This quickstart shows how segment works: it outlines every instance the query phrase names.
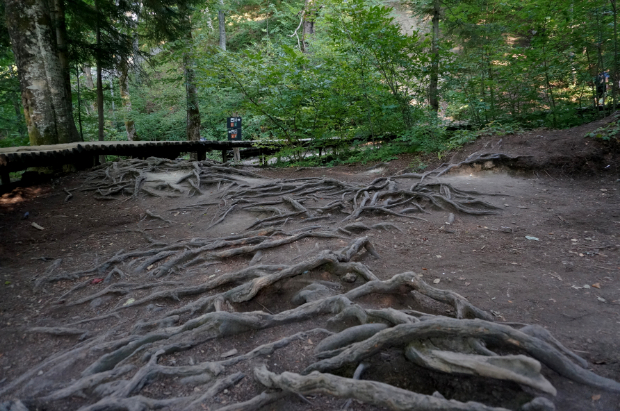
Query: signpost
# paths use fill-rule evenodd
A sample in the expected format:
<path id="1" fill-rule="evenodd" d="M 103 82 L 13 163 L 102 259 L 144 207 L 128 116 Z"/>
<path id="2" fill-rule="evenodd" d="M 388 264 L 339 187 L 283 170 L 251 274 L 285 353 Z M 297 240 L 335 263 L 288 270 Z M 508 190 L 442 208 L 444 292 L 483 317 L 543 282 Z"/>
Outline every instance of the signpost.
<path id="1" fill-rule="evenodd" d="M 228 141 L 242 141 L 242 118 L 238 116 L 227 117 L 227 121 Z M 234 161 L 240 161 L 240 153 L 238 147 L 233 147 L 233 156 Z"/>

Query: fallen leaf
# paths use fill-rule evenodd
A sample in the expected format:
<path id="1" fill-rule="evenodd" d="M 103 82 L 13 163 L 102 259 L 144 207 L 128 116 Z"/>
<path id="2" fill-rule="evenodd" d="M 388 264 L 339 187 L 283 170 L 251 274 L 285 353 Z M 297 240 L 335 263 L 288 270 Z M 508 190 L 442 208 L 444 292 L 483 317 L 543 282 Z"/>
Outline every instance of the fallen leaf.
<path id="1" fill-rule="evenodd" d="M 125 306 L 132 304 L 132 303 L 136 301 L 135 300 L 134 298 L 130 298 L 122 305 Z"/>
<path id="2" fill-rule="evenodd" d="M 469 286 L 470 284 L 470 282 L 465 282 L 465 286 Z"/>
<path id="3" fill-rule="evenodd" d="M 598 298 L 597 296 L 597 300 L 601 302 L 605 302 L 607 301 L 603 298 L 599 296 Z"/>
<path id="4" fill-rule="evenodd" d="M 540 241 L 539 238 L 531 236 L 525 236 L 525 237 L 527 240 Z"/>
<path id="5" fill-rule="evenodd" d="M 98 284 L 102 282 L 104 280 L 100 278 L 96 278 L 90 281 L 91 284 Z"/>
<path id="6" fill-rule="evenodd" d="M 597 394 L 592 396 L 592 401 L 596 401 L 600 400 L 601 396 L 601 394 Z"/>
<path id="7" fill-rule="evenodd" d="M 422 270 L 427 270 L 427 268 L 422 268 Z"/>
<path id="8" fill-rule="evenodd" d="M 440 283 L 441 280 L 438 278 L 432 281 L 434 282 L 432 283 L 436 284 Z"/>
<path id="9" fill-rule="evenodd" d="M 594 283 L 596 284 L 592 284 L 592 287 L 599 289 L 601 288 L 600 285 L 600 283 Z"/>
<path id="10" fill-rule="evenodd" d="M 147 271 L 150 271 L 154 266 L 154 264 L 152 264 L 147 267 Z"/>

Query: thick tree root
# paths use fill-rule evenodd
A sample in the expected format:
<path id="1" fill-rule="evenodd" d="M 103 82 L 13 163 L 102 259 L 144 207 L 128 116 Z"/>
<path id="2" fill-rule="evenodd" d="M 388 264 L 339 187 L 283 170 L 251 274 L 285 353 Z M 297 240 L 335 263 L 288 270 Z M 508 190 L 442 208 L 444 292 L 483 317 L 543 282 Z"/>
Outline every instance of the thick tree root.
<path id="1" fill-rule="evenodd" d="M 378 333 L 367 340 L 354 344 L 336 356 L 319 361 L 307 368 L 305 372 L 335 370 L 346 364 L 358 363 L 386 348 L 407 345 L 410 341 L 432 338 L 442 338 L 446 339 L 461 338 L 476 338 L 489 343 L 525 352 L 561 375 L 573 381 L 612 392 L 620 393 L 620 383 L 597 375 L 586 369 L 580 367 L 572 362 L 552 346 L 541 340 L 523 333 L 510 327 L 481 320 L 462 320 L 447 318 L 435 318 L 413 324 L 402 324 Z"/>
<path id="2" fill-rule="evenodd" d="M 416 393 L 379 382 L 371 381 L 363 381 L 315 372 L 305 376 L 289 372 L 277 374 L 268 371 L 265 367 L 254 369 L 255 378 L 268 388 L 276 388 L 286 391 L 304 394 L 313 394 L 317 393 L 330 395 L 340 398 L 353 398 L 366 403 L 398 411 L 439 411 L 509 411 L 504 408 L 490 407 L 474 402 L 463 403 L 453 400 L 447 400 L 431 396 Z"/>

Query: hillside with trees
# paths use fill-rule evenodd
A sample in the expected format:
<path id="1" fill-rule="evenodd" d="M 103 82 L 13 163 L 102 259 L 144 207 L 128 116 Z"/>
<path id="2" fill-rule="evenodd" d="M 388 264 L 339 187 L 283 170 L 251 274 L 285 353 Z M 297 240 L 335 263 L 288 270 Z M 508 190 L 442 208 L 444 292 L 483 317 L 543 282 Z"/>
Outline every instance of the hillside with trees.
<path id="1" fill-rule="evenodd" d="M 323 0 L 261 2 L 255 0 L 227 1 L 183 0 L 118 1 L 108 0 L 6 0 L 2 7 L 0 78 L 0 145 L 50 144 L 86 140 L 223 140 L 226 136 L 224 119 L 234 113 L 244 117 L 244 138 L 255 140 L 281 139 L 291 144 L 278 156 L 302 162 L 304 150 L 294 147 L 297 139 L 312 139 L 314 149 L 337 137 L 342 143 L 327 160 L 333 163 L 392 158 L 399 152 L 436 152 L 460 146 L 486 130 L 501 133 L 540 127 L 559 128 L 573 127 L 602 117 L 616 108 L 619 81 L 616 1 L 571 1 L 529 0 L 524 2 L 421 0 L 386 3 L 370 0 L 339 1 Z M 367 142 L 392 141 L 380 147 Z M 400 27 L 415 19 L 418 24 Z"/>

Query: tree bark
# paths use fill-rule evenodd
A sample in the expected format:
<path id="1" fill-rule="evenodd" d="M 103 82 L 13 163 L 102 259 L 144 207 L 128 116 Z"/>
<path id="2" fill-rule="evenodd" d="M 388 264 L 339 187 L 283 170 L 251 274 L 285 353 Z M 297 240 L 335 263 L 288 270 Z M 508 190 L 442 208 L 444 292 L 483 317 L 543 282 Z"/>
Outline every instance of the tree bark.
<path id="1" fill-rule="evenodd" d="M 314 6 L 314 0 L 305 0 L 304 14 L 303 19 L 303 26 L 302 41 L 301 43 L 304 53 L 308 51 L 308 45 L 307 43 L 311 35 L 315 33 L 314 26 L 315 13 Z"/>
<path id="2" fill-rule="evenodd" d="M 100 50 L 101 46 L 101 31 L 99 21 L 97 21 L 96 32 L 96 54 L 97 96 L 98 125 L 98 141 L 104 141 L 104 113 L 103 96 L 102 73 Z M 98 1 L 95 0 L 95 6 L 97 13 L 97 19 L 99 19 L 99 12 Z"/>
<path id="3" fill-rule="evenodd" d="M 439 67 L 439 48 L 438 44 L 439 40 L 440 5 L 439 0 L 433 0 L 432 36 L 431 55 L 431 67 L 429 91 L 429 103 L 433 111 L 437 113 L 439 109 L 438 87 Z"/>
<path id="4" fill-rule="evenodd" d="M 17 62 L 25 118 L 31 145 L 66 143 L 79 139 L 73 118 L 67 103 L 70 98 L 67 93 L 61 65 L 59 60 L 50 10 L 44 0 L 5 0 L 6 20 L 14 54 Z"/>
<path id="5" fill-rule="evenodd" d="M 226 51 L 226 40 L 225 17 L 225 13 L 221 8 L 218 12 L 219 32 L 219 47 L 224 51 Z M 224 1 L 220 0 L 220 7 L 223 7 L 223 2 Z"/>
<path id="6" fill-rule="evenodd" d="M 71 90 L 70 67 L 68 52 L 67 33 L 65 15 L 65 5 L 64 0 L 53 0 L 53 19 L 55 27 L 55 33 L 57 48 L 57 52 L 63 76 L 65 88 L 65 93 L 67 97 L 66 101 L 67 109 L 73 118 L 72 94 Z M 74 135 L 72 137 L 72 141 L 84 141 L 78 132 L 74 122 L 72 122 L 72 127 L 71 131 Z"/>
<path id="7" fill-rule="evenodd" d="M 128 64 L 126 58 L 122 58 L 120 68 L 121 74 L 119 79 L 120 89 L 120 93 L 122 101 L 124 116 L 124 122 L 127 134 L 127 137 L 129 141 L 139 140 L 138 139 L 134 122 L 131 117 L 132 106 L 128 87 L 129 83 L 128 68 Z"/>
<path id="8" fill-rule="evenodd" d="M 188 53 L 186 53 L 183 58 L 183 63 L 185 72 L 186 82 L 187 115 L 187 137 L 188 141 L 200 141 L 200 124 L 201 124 L 195 80 L 195 76 L 193 66 L 193 61 Z"/>
<path id="9" fill-rule="evenodd" d="M 195 81 L 194 62 L 190 51 L 186 51 L 183 55 L 183 67 L 185 75 L 187 116 L 186 125 L 187 141 L 200 141 L 200 128 L 201 122 L 198 104 L 198 100 Z M 187 29 L 185 37 L 190 49 L 193 41 L 192 32 L 192 27 L 191 18 L 188 10 L 183 10 L 185 13 L 185 22 Z M 196 161 L 198 158 L 196 152 L 190 155 L 191 160 Z"/>
<path id="10" fill-rule="evenodd" d="M 91 91 L 95 89 L 95 87 L 92 76 L 92 68 L 90 65 L 86 65 L 83 67 L 83 71 L 85 75 L 85 86 Z M 96 103 L 91 101 L 89 105 L 85 106 L 86 110 L 89 115 L 93 114 L 97 112 Z M 90 106 L 90 111 L 89 109 Z"/>

